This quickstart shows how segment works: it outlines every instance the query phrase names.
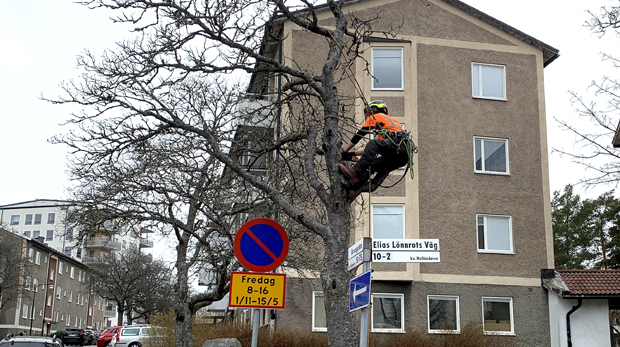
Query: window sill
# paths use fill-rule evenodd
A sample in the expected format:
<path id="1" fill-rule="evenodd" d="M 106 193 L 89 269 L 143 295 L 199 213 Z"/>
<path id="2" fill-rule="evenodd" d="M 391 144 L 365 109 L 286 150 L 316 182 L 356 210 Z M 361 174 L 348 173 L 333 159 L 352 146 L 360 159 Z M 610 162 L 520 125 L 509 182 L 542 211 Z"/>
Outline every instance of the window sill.
<path id="1" fill-rule="evenodd" d="M 371 329 L 371 332 L 376 333 L 405 333 L 404 329 Z"/>
<path id="2" fill-rule="evenodd" d="M 503 98 L 496 97 L 492 97 L 478 96 L 472 95 L 473 100 L 474 99 L 489 100 L 499 101 L 503 101 L 507 102 L 508 101 L 507 98 L 503 97 Z"/>
<path id="3" fill-rule="evenodd" d="M 431 334 L 437 334 L 454 335 L 462 333 L 460 331 L 460 330 L 451 331 L 449 330 L 428 330 L 428 333 Z"/>
<path id="4" fill-rule="evenodd" d="M 312 328 L 312 332 L 327 332 L 327 328 Z"/>
<path id="5" fill-rule="evenodd" d="M 505 176 L 509 176 L 511 175 L 510 172 L 500 172 L 486 171 L 474 170 L 474 173 L 478 174 L 493 175 Z"/>
<path id="6" fill-rule="evenodd" d="M 371 91 L 403 91 L 406 89 L 402 88 L 371 88 Z"/>
<path id="7" fill-rule="evenodd" d="M 484 336 L 485 335 L 500 336 L 515 336 L 517 335 L 513 332 L 499 332 L 487 331 L 483 331 Z"/>
<path id="8" fill-rule="evenodd" d="M 480 250 L 479 248 L 478 253 L 483 254 L 498 254 L 511 255 L 515 255 L 515 252 L 513 251 L 503 251 L 485 250 Z"/>

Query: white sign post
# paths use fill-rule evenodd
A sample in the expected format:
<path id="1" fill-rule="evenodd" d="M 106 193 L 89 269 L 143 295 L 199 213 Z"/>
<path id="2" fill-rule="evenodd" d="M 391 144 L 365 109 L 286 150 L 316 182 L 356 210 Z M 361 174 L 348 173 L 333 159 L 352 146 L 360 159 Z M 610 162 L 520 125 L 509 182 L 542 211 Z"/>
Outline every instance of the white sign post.
<path id="1" fill-rule="evenodd" d="M 372 241 L 372 262 L 396 262 L 403 263 L 412 262 L 416 263 L 427 262 L 440 262 L 440 252 L 438 239 L 376 239 Z"/>
<path id="2" fill-rule="evenodd" d="M 356 268 L 358 266 L 362 264 L 363 260 L 363 243 L 364 239 L 361 239 L 358 241 L 348 249 L 348 270 L 352 270 Z"/>

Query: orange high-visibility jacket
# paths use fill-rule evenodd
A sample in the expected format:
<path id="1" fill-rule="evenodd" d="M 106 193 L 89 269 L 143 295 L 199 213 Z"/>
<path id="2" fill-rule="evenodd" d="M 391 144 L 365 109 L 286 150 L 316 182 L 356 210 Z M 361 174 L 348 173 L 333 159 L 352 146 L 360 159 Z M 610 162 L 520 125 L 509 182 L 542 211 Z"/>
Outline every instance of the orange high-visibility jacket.
<path id="1" fill-rule="evenodd" d="M 381 130 L 385 129 L 389 132 L 403 131 L 402 125 L 398 121 L 391 117 L 386 114 L 380 113 L 376 113 L 369 116 L 364 123 L 361 129 L 355 134 L 351 140 L 352 143 L 357 144 L 370 130 L 375 129 Z M 378 134 L 378 139 L 384 139 L 381 133 Z"/>

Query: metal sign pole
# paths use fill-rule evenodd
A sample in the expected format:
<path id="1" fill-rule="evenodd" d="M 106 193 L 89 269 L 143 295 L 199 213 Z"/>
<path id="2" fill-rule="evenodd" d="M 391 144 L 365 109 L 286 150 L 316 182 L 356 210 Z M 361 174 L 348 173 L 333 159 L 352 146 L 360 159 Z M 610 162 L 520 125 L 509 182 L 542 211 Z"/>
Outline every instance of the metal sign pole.
<path id="1" fill-rule="evenodd" d="M 260 314 L 260 310 L 258 309 L 253 309 L 253 321 L 252 336 L 251 347 L 257 347 L 258 339 L 259 324 Z"/>
<path id="2" fill-rule="evenodd" d="M 369 310 L 368 306 L 361 309 L 360 332 L 360 347 L 368 347 L 368 326 Z M 364 237 L 363 246 L 363 273 L 364 273 L 370 270 L 370 266 L 372 254 L 372 239 L 369 237 Z"/>

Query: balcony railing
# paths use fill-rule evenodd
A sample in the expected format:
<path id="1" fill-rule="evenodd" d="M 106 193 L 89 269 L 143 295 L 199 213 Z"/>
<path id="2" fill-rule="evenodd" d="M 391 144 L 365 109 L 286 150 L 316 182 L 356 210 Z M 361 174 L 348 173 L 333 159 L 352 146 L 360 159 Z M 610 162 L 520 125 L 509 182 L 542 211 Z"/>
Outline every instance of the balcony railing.
<path id="1" fill-rule="evenodd" d="M 82 262 L 85 264 L 101 264 L 106 262 L 108 258 L 108 256 L 83 256 L 82 258 Z"/>
<path id="2" fill-rule="evenodd" d="M 154 242 L 153 241 L 146 238 L 140 238 L 140 248 L 152 248 L 154 244 Z"/>
<path id="3" fill-rule="evenodd" d="M 102 248 L 119 251 L 121 250 L 121 244 L 118 242 L 105 238 L 90 238 L 86 240 L 85 245 L 86 248 Z"/>

